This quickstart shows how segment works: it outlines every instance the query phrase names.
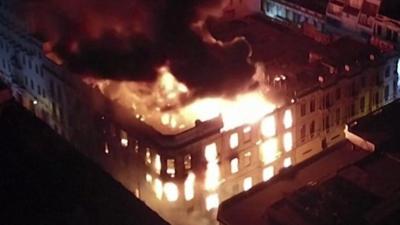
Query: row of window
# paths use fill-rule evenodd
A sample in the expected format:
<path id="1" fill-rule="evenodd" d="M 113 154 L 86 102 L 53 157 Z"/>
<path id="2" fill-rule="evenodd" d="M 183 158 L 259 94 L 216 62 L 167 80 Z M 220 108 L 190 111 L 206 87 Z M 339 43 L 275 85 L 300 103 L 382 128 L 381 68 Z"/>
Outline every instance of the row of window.
<path id="1" fill-rule="evenodd" d="M 24 66 L 28 65 L 29 70 L 33 69 L 32 68 L 32 60 L 28 60 L 27 61 L 25 53 L 21 55 L 22 62 L 22 66 Z M 41 75 L 42 78 L 43 76 L 43 72 L 42 68 L 39 64 L 35 64 L 34 69 L 36 70 L 34 70 L 36 74 Z M 10 48 L 9 49 L 9 45 L 6 44 L 1 41 L 1 38 L 0 41 L 0 49 L 5 49 L 5 52 L 8 53 Z M 2 60 L 2 64 L 4 69 L 10 69 L 9 62 L 3 58 Z"/>
<path id="2" fill-rule="evenodd" d="M 175 202 L 179 199 L 180 193 L 178 186 L 173 182 L 167 182 L 163 183 L 159 178 L 153 178 L 150 174 L 146 173 L 145 178 L 146 182 L 151 185 L 154 192 L 156 198 L 160 200 L 164 198 L 169 202 Z M 184 193 L 184 198 L 186 201 L 190 201 L 194 198 L 195 190 L 195 181 L 196 175 L 195 177 L 194 173 L 189 173 L 184 183 L 184 190 L 183 195 Z M 139 193 L 139 189 L 135 189 L 135 193 L 138 197 Z"/>
<path id="3" fill-rule="evenodd" d="M 217 147 L 215 143 L 211 143 L 205 147 L 205 157 L 208 163 L 207 169 L 211 168 L 214 169 L 217 167 L 218 171 L 212 171 L 212 176 L 214 177 L 216 173 L 219 173 L 218 157 Z M 161 158 L 159 154 L 154 154 L 153 157 L 149 148 L 146 148 L 145 157 L 145 164 L 151 166 L 157 174 L 160 174 L 162 169 Z M 166 173 L 172 177 L 174 177 L 176 172 L 175 169 L 175 159 L 170 158 L 166 160 Z M 128 147 L 129 142 L 128 139 L 128 135 L 125 131 L 121 130 L 120 135 L 120 143 L 122 147 Z M 284 146 L 286 151 L 290 151 L 292 147 L 292 136 L 290 131 L 284 135 L 284 143 L 290 142 L 289 147 L 286 143 Z M 271 146 L 271 141 L 264 143 L 260 149 L 266 151 L 277 150 L 276 142 L 275 146 Z M 184 158 L 184 167 L 187 171 L 191 169 L 191 155 L 187 154 Z M 243 165 L 250 165 L 251 161 L 251 152 L 249 151 L 244 153 Z M 236 173 L 239 169 L 239 163 L 238 159 L 233 159 L 231 162 L 232 169 L 232 173 Z M 210 190 L 215 189 L 219 181 L 219 176 L 216 180 L 211 182 Z M 147 173 L 146 177 L 146 181 L 151 182 L 153 179 L 151 175 Z M 105 153 L 109 155 L 109 148 L 108 144 L 105 144 Z M 289 166 L 291 162 L 289 163 L 288 159 L 285 159 L 285 167 Z M 135 148 L 138 149 L 138 144 L 137 142 Z M 271 153 L 265 152 L 264 155 L 267 155 Z M 275 140 L 275 138 L 271 138 Z M 247 130 L 246 128 L 243 129 Z"/>
<path id="4" fill-rule="evenodd" d="M 50 91 L 50 99 L 52 102 L 51 107 L 52 105 L 52 115 L 59 121 L 63 124 L 68 120 L 64 116 L 63 111 L 61 107 L 63 106 L 63 93 L 60 85 L 57 85 L 57 89 L 54 88 L 54 80 L 50 79 L 49 87 Z M 42 87 L 38 84 L 35 84 L 35 79 L 29 79 L 33 74 L 29 71 L 24 74 L 22 81 L 25 87 L 31 89 L 32 92 L 36 92 L 38 97 L 42 97 L 46 99 L 48 97 L 47 93 L 46 88 Z M 44 76 L 43 67 L 39 64 L 35 64 L 35 70 L 34 72 L 38 75 Z M 26 56 L 22 54 L 21 56 L 23 65 L 27 65 L 32 70 L 32 60 L 26 60 Z M 57 102 L 60 107 L 56 106 L 55 102 Z M 34 101 L 37 102 L 37 100 Z"/>
<path id="5" fill-rule="evenodd" d="M 153 178 L 150 174 L 146 173 L 145 178 L 146 182 L 153 186 L 153 188 L 156 198 L 161 200 L 164 196 L 167 201 L 171 202 L 175 202 L 179 199 L 180 193 L 178 186 L 172 182 L 166 182 L 164 185 L 161 180 L 157 178 Z M 193 199 L 195 194 L 194 191 L 195 190 L 194 186 L 196 177 L 194 173 L 189 173 L 184 183 L 184 190 L 183 194 L 186 201 L 189 201 Z M 219 198 L 217 192 L 205 197 L 205 206 L 208 211 L 219 206 Z M 274 165 L 266 166 L 262 171 L 262 180 L 265 182 L 271 179 L 275 174 Z M 253 178 L 250 176 L 243 179 L 242 188 L 245 191 L 249 190 L 253 185 Z M 286 168 L 292 165 L 292 158 L 288 157 L 283 160 L 283 168 Z M 137 188 L 134 193 L 139 197 L 139 191 Z M 236 185 L 233 191 L 238 192 Z"/>
<path id="6" fill-rule="evenodd" d="M 42 87 L 38 84 L 35 84 L 35 79 L 30 79 L 35 73 L 43 77 L 44 75 L 43 68 L 40 63 L 34 65 L 34 71 L 31 71 L 33 67 L 32 64 L 32 60 L 21 51 L 20 57 L 22 66 L 27 66 L 30 70 L 25 73 L 27 74 L 19 74 L 21 81 L 27 89 L 28 87 L 32 92 L 36 92 L 38 97 L 48 98 L 48 93 L 46 88 Z M 60 85 L 57 86 L 57 92 L 54 92 L 54 84 L 53 80 L 50 80 L 50 97 L 53 102 L 52 103 L 53 116 L 59 121 L 65 125 L 67 125 L 63 123 L 66 122 L 66 116 L 64 119 L 63 111 L 61 107 L 63 102 L 63 96 Z M 5 70 L 10 70 L 11 68 L 10 61 L 6 60 L 3 57 L 2 61 L 2 65 Z M 9 45 L 6 44 L 4 40 L 0 39 L 0 48 L 3 49 L 5 48 L 7 53 L 9 50 Z M 33 100 L 33 104 L 37 105 L 38 101 L 37 100 Z M 55 102 L 59 103 L 60 107 L 56 106 Z M 48 117 L 44 115 L 44 119 L 47 121 Z M 17 60 L 17 58 L 12 58 L 12 60 Z"/>
<path id="7" fill-rule="evenodd" d="M 218 208 L 219 204 L 219 198 L 217 193 L 214 193 L 206 197 L 205 202 L 206 200 L 206 210 L 210 210 L 214 208 Z M 265 167 L 262 171 L 262 180 L 265 182 L 271 179 L 275 174 L 274 166 L 272 165 Z M 242 185 L 242 189 L 243 191 L 247 191 L 252 188 L 254 184 L 253 177 L 249 176 L 243 179 Z M 292 165 L 292 161 L 290 157 L 286 158 L 285 158 L 283 163 L 283 167 L 286 168 Z M 239 191 L 238 185 L 237 184 L 233 186 L 233 193 L 238 193 Z"/>
<path id="8" fill-rule="evenodd" d="M 145 156 L 144 160 L 145 164 L 146 165 L 150 166 L 158 175 L 160 175 L 163 168 L 162 167 L 161 159 L 160 155 L 156 153 L 153 156 L 149 147 L 147 147 L 145 151 Z M 176 173 L 176 169 L 175 160 L 174 158 L 168 158 L 166 161 L 166 165 L 165 172 L 171 177 L 175 177 Z M 129 141 L 127 132 L 123 130 L 120 130 L 120 143 L 122 147 L 127 148 L 129 144 Z M 190 170 L 192 166 L 192 158 L 190 154 L 188 154 L 184 156 L 184 169 L 186 170 Z M 139 145 L 138 141 L 136 141 L 134 149 L 134 150 L 137 154 L 139 149 Z M 109 148 L 107 142 L 105 145 L 105 153 L 109 155 Z"/>
<path id="9" fill-rule="evenodd" d="M 273 17 L 279 17 L 290 21 L 296 24 L 301 24 L 306 22 L 307 23 L 312 25 L 317 28 L 322 29 L 318 26 L 320 26 L 319 22 L 314 18 L 297 12 L 281 5 L 268 1 L 266 1 L 264 6 L 265 6 L 264 10 L 266 10 L 267 14 Z"/>
<path id="10" fill-rule="evenodd" d="M 278 149 L 278 143 L 276 138 L 270 138 L 261 143 L 259 148 L 260 154 L 260 159 L 264 164 L 268 164 L 274 162 L 279 156 L 280 158 L 281 153 Z M 240 168 L 240 166 L 245 167 L 251 165 L 252 151 L 247 151 L 238 157 L 234 157 L 230 162 L 231 174 L 234 174 L 238 172 Z M 293 148 L 293 136 L 291 131 L 284 133 L 282 141 L 283 143 L 283 148 L 286 152 L 290 152 Z"/>
<path id="11" fill-rule="evenodd" d="M 271 179 L 275 174 L 275 170 L 273 165 L 270 165 L 262 169 L 262 181 L 265 182 Z M 248 191 L 254 184 L 253 177 L 249 176 L 243 179 L 242 186 L 242 190 L 244 191 Z M 289 157 L 288 157 L 283 160 L 283 164 L 282 166 L 283 168 L 287 168 L 291 166 L 292 164 L 292 159 Z M 233 193 L 235 193 L 239 192 L 238 187 L 239 186 L 235 185 L 233 187 Z"/>
<path id="12" fill-rule="evenodd" d="M 276 135 L 276 131 L 275 116 L 268 116 L 262 120 L 261 125 L 261 132 L 264 137 L 272 137 Z M 284 149 L 289 152 L 293 147 L 293 138 L 291 132 L 286 132 L 283 137 Z M 237 132 L 230 134 L 229 141 L 229 147 L 234 150 L 238 148 L 240 142 L 239 138 L 239 134 Z M 291 127 L 293 122 L 291 112 L 289 109 L 284 112 L 283 121 L 284 127 L 287 129 Z M 167 164 L 166 173 L 173 177 L 175 176 L 175 159 L 171 158 L 167 160 Z M 247 142 L 251 140 L 251 133 L 252 129 L 250 125 L 243 128 L 243 132 L 244 142 Z M 161 167 L 160 157 L 157 153 L 154 158 L 155 159 L 154 166 L 156 172 L 160 175 Z M 191 169 L 191 154 L 184 155 L 184 167 L 187 171 Z M 124 148 L 128 146 L 128 137 L 126 131 L 121 131 L 121 144 Z M 215 143 L 208 145 L 204 148 L 208 150 L 209 155 L 217 154 L 217 148 Z M 147 148 L 145 156 L 145 161 L 147 165 L 152 165 L 152 158 L 151 153 L 149 148 Z M 250 151 L 244 154 L 249 161 L 251 156 Z"/>
<path id="13" fill-rule="evenodd" d="M 381 25 L 377 25 L 375 29 L 375 34 L 376 34 L 381 37 L 383 37 L 387 40 L 395 42 L 399 42 L 400 41 L 399 37 L 399 33 L 398 32 L 387 27 L 382 27 Z M 385 33 L 383 32 L 385 29 Z"/>
<path id="14" fill-rule="evenodd" d="M 148 172 L 145 177 L 145 180 L 149 183 L 153 184 L 155 189 L 156 197 L 161 199 L 163 194 L 168 201 L 173 202 L 177 200 L 179 195 L 179 190 L 175 184 L 166 183 L 163 187 L 161 180 L 157 178 L 154 179 Z M 149 148 L 146 148 L 145 157 L 145 164 L 154 167 L 154 171 L 159 175 L 161 171 L 161 158 L 159 154 L 152 154 Z M 216 167 L 219 167 L 218 162 L 217 147 L 215 143 L 205 146 L 205 157 L 207 161 L 211 164 L 215 164 Z M 166 159 L 166 173 L 173 177 L 175 174 L 175 159 Z M 122 147 L 128 147 L 129 143 L 128 135 L 126 131 L 121 130 L 120 135 L 120 143 Z M 191 169 L 191 155 L 189 154 L 184 157 L 184 167 L 187 171 Z M 188 188 L 185 181 L 185 199 L 188 200 L 192 199 L 195 191 L 189 191 L 193 188 Z M 264 170 L 263 175 L 265 179 L 269 178 L 273 176 L 273 168 L 271 173 L 271 167 L 268 169 Z M 206 204 L 207 208 L 210 208 L 215 199 L 211 200 L 216 197 L 211 197 L 210 196 L 206 198 Z M 244 154 L 245 158 L 245 163 L 250 164 L 251 152 L 247 152 Z M 246 190 L 251 187 L 251 179 L 246 179 L 245 184 Z M 289 166 L 291 163 L 291 159 L 285 159 L 284 163 L 285 167 Z M 105 153 L 109 155 L 109 148 L 108 144 L 105 144 Z M 249 133 L 250 131 L 246 126 L 244 129 L 245 133 Z M 218 186 L 219 178 L 218 176 L 215 184 Z M 212 171 L 211 175 L 215 176 L 215 171 Z M 138 143 L 136 142 L 135 148 L 138 149 Z M 188 180 L 191 176 L 190 177 L 191 172 L 190 171 L 189 173 Z M 216 188 L 216 186 L 210 189 L 211 190 Z M 212 165 L 207 168 L 213 168 Z M 169 191 L 165 191 L 166 188 Z M 232 136 L 235 137 L 236 135 Z"/>
<path id="15" fill-rule="evenodd" d="M 332 96 L 329 92 L 323 96 L 321 104 L 321 109 L 327 109 L 333 106 L 334 105 L 333 101 Z M 359 88 L 357 88 L 357 84 L 356 81 L 352 81 L 348 88 L 349 96 L 354 97 L 358 95 L 359 93 Z M 315 112 L 316 108 L 316 100 L 314 96 L 309 102 L 309 108 L 308 112 L 311 113 Z M 302 103 L 300 107 L 300 116 L 302 117 L 306 115 L 307 113 L 307 103 Z M 342 91 L 340 87 L 337 87 L 334 94 L 335 98 L 336 101 L 340 100 L 342 96 Z M 362 76 L 360 80 L 360 88 L 364 88 L 366 87 L 367 79 L 365 76 Z M 379 75 L 377 75 L 376 78 L 376 85 L 380 85 L 381 81 Z M 384 74 L 389 74 L 384 76 L 388 76 L 390 75 L 390 71 L 391 67 L 389 65 L 386 69 L 386 73 Z"/>
<path id="16" fill-rule="evenodd" d="M 362 96 L 359 100 L 359 113 L 365 113 L 366 107 L 366 100 L 365 96 Z M 323 120 L 322 125 L 323 123 L 323 130 L 329 130 L 330 126 L 331 126 L 330 117 L 328 114 Z M 357 112 L 355 104 L 356 103 L 352 103 L 348 112 L 348 117 L 351 118 L 355 116 L 356 116 Z M 341 112 L 340 108 L 337 108 L 335 112 L 335 124 L 338 125 L 342 122 L 341 119 Z M 300 129 L 300 139 L 302 143 L 305 141 L 306 137 L 306 125 L 302 125 Z M 310 138 L 313 138 L 315 134 L 315 121 L 312 121 L 309 126 L 309 130 Z M 380 102 L 380 97 L 379 92 L 375 92 L 373 99 L 375 106 L 379 106 Z M 387 101 L 389 100 L 389 87 L 390 86 L 386 85 L 384 91 L 384 100 Z M 397 83 L 394 80 L 393 84 L 394 92 L 396 89 Z"/>

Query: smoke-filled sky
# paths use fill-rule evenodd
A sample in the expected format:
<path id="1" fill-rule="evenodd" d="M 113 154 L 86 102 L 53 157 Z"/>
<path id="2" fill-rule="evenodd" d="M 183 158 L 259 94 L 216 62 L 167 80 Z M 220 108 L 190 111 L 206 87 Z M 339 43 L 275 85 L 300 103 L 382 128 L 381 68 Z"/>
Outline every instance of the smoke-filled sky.
<path id="1" fill-rule="evenodd" d="M 246 60 L 250 50 L 248 44 L 243 41 L 228 45 L 224 47 L 204 41 L 200 32 L 193 30 L 193 24 L 211 17 L 220 16 L 225 3 L 225 0 L 67 0 L 21 0 L 20 11 L 28 21 L 33 32 L 45 39 L 54 43 L 54 51 L 64 60 L 64 64 L 71 70 L 79 74 L 93 75 L 120 80 L 155 80 L 157 68 L 167 63 L 176 77 L 200 94 L 218 94 L 234 92 L 250 79 L 254 71 L 253 66 L 248 64 Z"/>

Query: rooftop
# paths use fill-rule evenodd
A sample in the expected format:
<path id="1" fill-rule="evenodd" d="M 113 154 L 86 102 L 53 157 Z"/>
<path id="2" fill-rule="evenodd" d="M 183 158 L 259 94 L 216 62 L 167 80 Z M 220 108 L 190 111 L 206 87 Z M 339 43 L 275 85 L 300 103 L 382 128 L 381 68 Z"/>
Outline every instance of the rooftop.
<path id="1" fill-rule="evenodd" d="M 266 208 L 272 205 L 305 185 L 334 176 L 338 170 L 359 160 L 367 156 L 367 153 L 360 151 L 351 151 L 351 145 L 346 142 L 320 154 L 310 160 L 291 168 L 283 173 L 277 175 L 267 182 L 258 184 L 248 191 L 241 193 L 222 203 L 219 208 L 218 215 L 218 220 L 225 225 L 242 225 L 246 224 L 261 225 L 269 225 L 265 219 L 265 212 Z"/>
<path id="2" fill-rule="evenodd" d="M 379 59 L 380 54 L 379 50 L 367 44 L 362 43 L 347 37 L 336 40 L 326 45 L 317 42 L 295 31 L 269 21 L 262 17 L 253 16 L 243 21 L 233 21 L 222 25 L 214 32 L 217 37 L 223 40 L 229 40 L 236 36 L 245 36 L 252 47 L 253 51 L 253 61 L 257 62 L 261 62 L 265 64 L 266 76 L 270 76 L 272 81 L 275 76 L 283 74 L 287 77 L 284 96 L 292 97 L 294 92 L 300 93 L 311 88 L 320 87 L 319 76 L 324 76 L 325 80 L 328 78 L 341 79 L 343 74 L 349 75 L 354 73 L 358 70 L 367 65 L 371 65 L 379 62 L 371 62 L 370 55 L 373 54 L 375 59 Z M 336 69 L 337 76 L 331 76 L 329 65 Z M 314 63 L 310 63 L 310 53 L 314 53 L 315 58 Z M 349 65 L 352 71 L 345 71 L 345 65 Z"/>
<path id="3" fill-rule="evenodd" d="M 388 156 L 375 154 L 368 157 L 339 171 L 335 176 L 320 183 L 307 185 L 299 189 L 275 203 L 266 210 L 266 217 L 269 223 L 282 225 L 297 224 L 318 225 L 361 224 L 389 224 L 396 224 L 400 221 L 400 217 L 397 213 L 400 209 L 400 205 L 394 202 L 393 199 L 398 199 L 400 184 L 400 164 L 398 160 Z M 291 215 L 291 220 L 286 220 L 288 212 Z M 382 174 L 381 171 L 391 171 Z"/>
<path id="4" fill-rule="evenodd" d="M 297 190 L 293 193 L 269 207 L 266 212 L 268 219 L 271 224 L 290 225 L 288 224 L 299 225 L 327 225 L 344 224 L 366 224 L 361 215 L 370 209 L 380 201 L 378 197 L 367 191 L 344 179 L 339 176 L 335 176 L 320 184 L 308 185 Z M 289 220 L 285 218 L 290 218 Z"/>

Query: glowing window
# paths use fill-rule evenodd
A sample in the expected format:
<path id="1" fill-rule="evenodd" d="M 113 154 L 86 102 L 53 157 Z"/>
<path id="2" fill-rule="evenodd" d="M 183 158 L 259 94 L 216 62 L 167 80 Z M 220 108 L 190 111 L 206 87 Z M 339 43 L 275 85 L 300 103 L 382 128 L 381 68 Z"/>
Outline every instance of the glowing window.
<path id="1" fill-rule="evenodd" d="M 243 183 L 243 187 L 244 191 L 245 191 L 249 190 L 252 186 L 252 178 L 250 177 L 248 177 L 244 179 Z"/>
<path id="2" fill-rule="evenodd" d="M 167 174 L 168 174 L 172 177 L 176 176 L 175 175 L 175 160 L 173 159 L 167 159 L 167 172 L 166 170 Z"/>
<path id="3" fill-rule="evenodd" d="M 207 166 L 205 181 L 205 189 L 209 191 L 211 191 L 217 189 L 220 183 L 220 170 L 218 164 L 214 163 L 208 163 Z"/>
<path id="4" fill-rule="evenodd" d="M 120 135 L 121 139 L 120 142 L 121 140 L 121 144 L 123 147 L 127 147 L 128 145 L 128 137 L 127 132 L 126 132 L 122 130 L 121 129 Z"/>
<path id="5" fill-rule="evenodd" d="M 188 201 L 189 201 L 194 198 L 194 193 L 195 177 L 194 173 L 190 172 L 187 177 L 184 184 L 184 190 L 185 200 Z"/>
<path id="6" fill-rule="evenodd" d="M 187 170 L 191 169 L 191 156 L 192 155 L 189 154 L 185 155 L 184 160 L 184 168 Z"/>
<path id="7" fill-rule="evenodd" d="M 248 126 L 243 129 L 244 137 L 244 141 L 247 142 L 251 140 L 251 135 L 252 127 L 250 126 Z"/>
<path id="8" fill-rule="evenodd" d="M 233 149 L 237 148 L 239 144 L 239 138 L 238 133 L 235 133 L 231 134 L 229 141 L 230 145 L 230 148 Z"/>
<path id="9" fill-rule="evenodd" d="M 261 132 L 264 137 L 270 137 L 275 136 L 276 132 L 276 127 L 275 120 L 274 116 L 269 116 L 265 118 L 264 118 L 261 123 Z"/>
<path id="10" fill-rule="evenodd" d="M 292 127 L 293 123 L 293 121 L 292 114 L 290 109 L 288 109 L 284 112 L 283 121 L 284 127 L 287 129 L 291 127 Z"/>
<path id="11" fill-rule="evenodd" d="M 134 147 L 135 153 L 137 153 L 139 152 L 139 143 L 136 139 L 135 144 L 135 149 Z"/>
<path id="12" fill-rule="evenodd" d="M 138 198 L 140 198 L 140 192 L 138 188 L 136 188 L 135 191 L 135 196 Z"/>
<path id="13" fill-rule="evenodd" d="M 232 174 L 237 173 L 239 170 L 239 163 L 238 158 L 235 158 L 230 161 L 231 171 Z"/>
<path id="14" fill-rule="evenodd" d="M 171 122 L 172 119 L 170 114 L 166 113 L 161 116 L 161 121 L 162 125 L 167 126 L 169 126 Z"/>
<path id="15" fill-rule="evenodd" d="M 106 143 L 105 142 L 104 150 L 105 154 L 109 154 L 110 151 L 109 150 L 108 144 Z"/>
<path id="16" fill-rule="evenodd" d="M 121 139 L 121 144 L 123 147 L 127 147 L 128 145 L 128 139 Z"/>
<path id="17" fill-rule="evenodd" d="M 161 200 L 162 199 L 163 191 L 163 187 L 162 183 L 160 179 L 156 178 L 154 181 L 154 190 L 157 198 Z"/>
<path id="18" fill-rule="evenodd" d="M 152 162 L 151 157 L 150 149 L 148 148 L 146 148 L 145 160 L 146 164 L 151 164 L 151 160 Z"/>
<path id="19" fill-rule="evenodd" d="M 164 193 L 167 200 L 167 201 L 171 202 L 175 202 L 178 198 L 179 197 L 179 193 L 177 185 L 171 182 L 168 182 L 164 184 Z"/>
<path id="20" fill-rule="evenodd" d="M 145 177 L 147 182 L 150 183 L 152 182 L 152 176 L 150 174 L 146 174 L 146 176 Z"/>
<path id="21" fill-rule="evenodd" d="M 284 160 L 283 166 L 286 168 L 292 165 L 292 161 L 290 157 L 286 158 Z"/>
<path id="22" fill-rule="evenodd" d="M 264 162 L 262 163 L 267 164 L 271 163 L 276 160 L 279 155 L 279 152 L 277 146 L 277 140 L 274 138 L 267 140 L 263 143 L 261 144 L 260 149 L 260 159 Z"/>
<path id="23" fill-rule="evenodd" d="M 210 211 L 209 210 L 218 208 L 219 204 L 219 199 L 218 194 L 213 194 L 208 196 L 207 195 L 206 202 L 206 210 Z"/>
<path id="24" fill-rule="evenodd" d="M 274 175 L 274 167 L 272 166 L 270 166 L 263 169 L 263 181 L 267 181 L 273 177 Z"/>
<path id="25" fill-rule="evenodd" d="M 292 150 L 293 146 L 293 141 L 292 132 L 288 132 L 284 134 L 283 139 L 284 148 L 286 152 L 288 152 Z"/>
<path id="26" fill-rule="evenodd" d="M 159 174 L 160 174 L 162 165 L 161 164 L 161 160 L 160 155 L 156 154 L 155 156 L 154 163 L 154 168 L 156 173 Z"/>
<path id="27" fill-rule="evenodd" d="M 214 143 L 207 145 L 205 148 L 205 157 L 208 162 L 215 161 L 216 161 L 218 153 L 217 155 L 217 147 L 215 143 Z"/>
<path id="28" fill-rule="evenodd" d="M 205 157 L 207 161 L 207 167 L 205 177 L 205 189 L 209 191 L 214 190 L 219 187 L 220 171 L 218 163 L 218 158 L 217 147 L 215 143 L 213 143 L 208 145 L 205 148 Z"/>

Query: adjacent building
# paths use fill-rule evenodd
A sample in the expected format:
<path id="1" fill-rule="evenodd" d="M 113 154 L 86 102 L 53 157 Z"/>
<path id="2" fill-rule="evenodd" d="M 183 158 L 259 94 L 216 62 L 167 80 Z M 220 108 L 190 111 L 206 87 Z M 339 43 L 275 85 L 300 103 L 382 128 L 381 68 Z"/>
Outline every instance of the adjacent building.
<path id="1" fill-rule="evenodd" d="M 392 43 L 399 48 L 400 44 L 400 17 L 398 13 L 400 9 L 400 2 L 392 0 L 393 1 L 387 0 L 382 2 L 380 7 L 379 12 L 376 18 L 374 27 L 373 36 L 380 40 L 381 40 L 383 47 L 390 48 Z"/>
<path id="2" fill-rule="evenodd" d="M 349 35 L 363 41 L 369 42 L 377 46 L 382 49 L 388 49 L 399 48 L 400 44 L 399 31 L 399 20 L 398 13 L 400 9 L 400 3 L 395 0 L 324 0 L 320 1 L 308 0 L 304 1 L 292 0 L 263 0 L 263 11 L 268 16 L 291 25 L 295 25 L 303 29 L 308 34 L 311 26 L 325 34 L 329 35 L 338 36 Z"/>

